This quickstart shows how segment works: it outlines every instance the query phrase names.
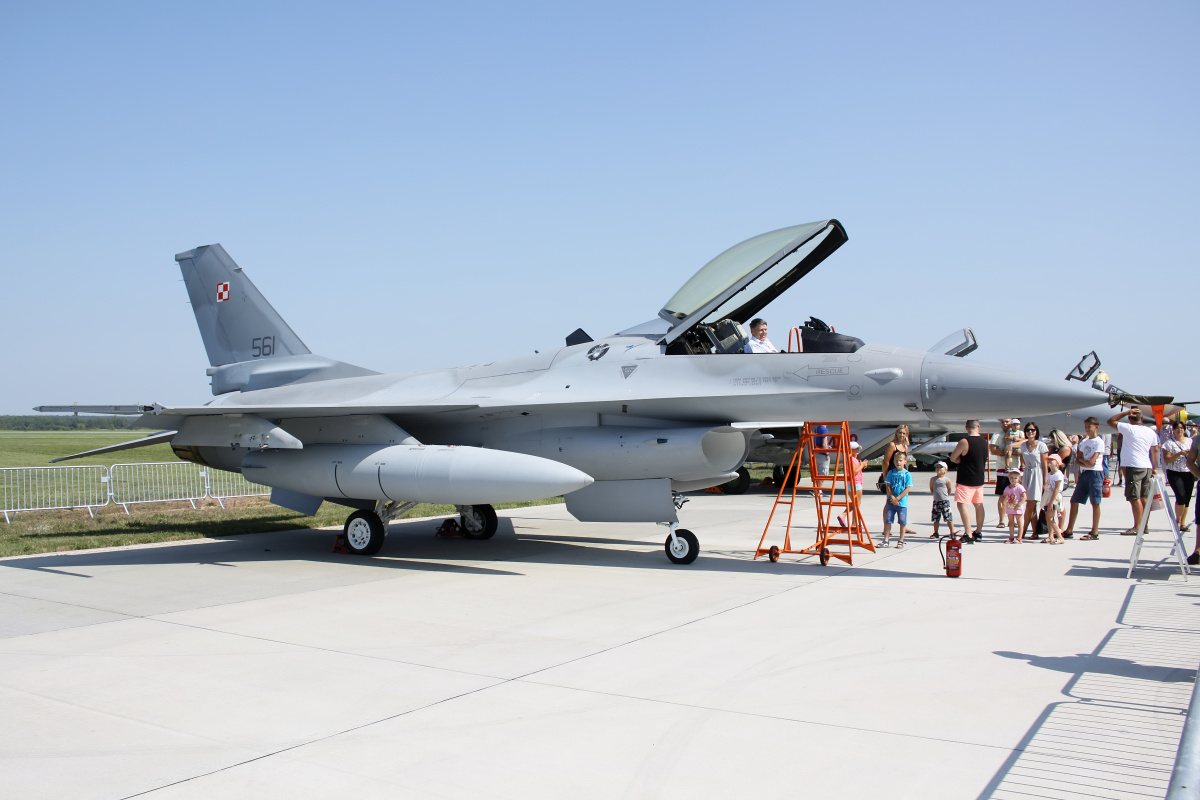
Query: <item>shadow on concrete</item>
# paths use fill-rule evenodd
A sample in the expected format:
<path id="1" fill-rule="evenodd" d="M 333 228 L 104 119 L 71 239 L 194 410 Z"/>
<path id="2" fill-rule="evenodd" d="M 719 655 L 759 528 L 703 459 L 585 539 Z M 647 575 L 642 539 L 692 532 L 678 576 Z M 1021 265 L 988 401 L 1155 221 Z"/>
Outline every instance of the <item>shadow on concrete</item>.
<path id="1" fill-rule="evenodd" d="M 1152 642 L 1171 651 L 1157 653 L 1169 660 L 1174 654 L 1171 636 L 1179 632 L 1141 626 L 1118 627 L 1109 631 L 1091 653 L 1068 656 L 1044 656 L 1007 651 L 993 651 L 1000 657 L 1024 660 L 1033 666 L 1070 675 L 1061 693 L 1074 699 L 1049 703 L 976 799 L 987 800 L 1000 792 L 1006 797 L 1010 794 L 1043 797 L 1060 796 L 1064 784 L 1075 786 L 1083 773 L 1098 780 L 1124 782 L 1140 796 L 1153 787 L 1137 785 L 1133 774 L 1162 773 L 1162 764 L 1138 762 L 1144 755 L 1137 746 L 1118 756 L 1092 754 L 1091 746 L 1111 735 L 1114 727 L 1119 729 L 1131 710 L 1177 718 L 1180 709 L 1152 706 L 1143 689 L 1109 679 L 1119 678 L 1178 684 L 1196 682 L 1198 671 L 1102 655 L 1119 633 L 1147 631 L 1154 635 Z M 1119 625 L 1136 602 L 1139 585 L 1132 585 L 1116 618 Z M 1155 657 L 1153 646 L 1138 653 L 1148 659 Z M 1085 795 L 1091 787 L 1081 786 L 1070 794 Z M 1093 675 L 1109 676 L 1100 681 L 1082 679 Z M 1111 724 L 1096 716 L 1111 712 Z M 1074 755 L 1085 752 L 1079 763 L 1071 763 Z M 1030 761 L 1022 768 L 1022 760 L 1028 752 Z M 1161 594 L 1146 602 L 1161 602 Z M 1058 757 L 1058 761 L 1048 760 L 1047 755 Z M 1198 596 L 1179 593 L 1180 598 Z"/>
<path id="2" fill-rule="evenodd" d="M 691 565 L 675 565 L 667 559 L 661 541 L 517 533 L 512 518 L 500 517 L 496 534 L 490 541 L 433 535 L 441 520 L 400 520 L 389 525 L 388 537 L 379 554 L 369 557 L 331 553 L 338 530 L 306 529 L 193 540 L 102 551 L 48 554 L 0 561 L 1 568 L 83 575 L 74 571 L 88 566 L 196 564 L 237 566 L 286 561 L 300 561 L 394 570 L 454 572 L 483 575 L 519 575 L 519 564 L 550 564 L 609 567 L 645 570 L 681 570 L 703 573 L 736 573 L 813 578 L 839 576 L 903 578 L 931 578 L 931 574 L 847 566 L 836 558 L 823 568 L 815 556 L 796 561 L 794 555 L 772 564 L 764 557 L 754 560 L 752 550 L 703 551 Z"/>
<path id="3" fill-rule="evenodd" d="M 1195 672 L 1171 667 L 1164 667 L 1139 663 L 1128 659 L 1114 658 L 1094 654 L 1078 654 L 1074 656 L 1039 656 L 1008 651 L 994 651 L 996 655 L 1007 658 L 1026 660 L 1031 666 L 1078 676 L 1084 673 L 1103 674 L 1161 682 L 1189 682 L 1195 678 Z"/>
<path id="4" fill-rule="evenodd" d="M 1063 575 L 1072 577 L 1081 577 L 1125 579 L 1128 571 L 1128 562 L 1125 566 L 1101 567 L 1074 566 L 1068 569 Z M 1162 570 L 1148 573 L 1144 567 L 1134 572 L 1142 579 L 1156 581 L 1168 581 L 1172 574 Z"/>

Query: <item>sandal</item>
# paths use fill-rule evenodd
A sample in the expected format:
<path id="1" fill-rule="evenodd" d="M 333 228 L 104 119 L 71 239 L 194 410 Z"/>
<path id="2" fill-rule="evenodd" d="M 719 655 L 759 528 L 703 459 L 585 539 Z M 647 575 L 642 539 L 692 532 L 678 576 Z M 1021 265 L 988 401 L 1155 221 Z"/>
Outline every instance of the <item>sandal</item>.
<path id="1" fill-rule="evenodd" d="M 898 549 L 902 548 L 905 546 L 903 542 L 899 542 L 894 546 Z"/>
<path id="2" fill-rule="evenodd" d="M 1052 541 L 1048 539 L 1044 539 L 1040 541 L 1043 544 L 1054 544 L 1057 542 L 1052 542 Z"/>
<path id="3" fill-rule="evenodd" d="M 1137 530 L 1132 528 L 1121 532 L 1121 536 L 1133 536 L 1137 534 Z"/>
<path id="4" fill-rule="evenodd" d="M 931 539 L 935 539 L 939 538 L 939 534 L 934 533 L 936 534 L 931 534 L 929 538 Z M 953 537 L 953 534 L 950 534 L 951 537 Z"/>
<path id="5" fill-rule="evenodd" d="M 1098 535 L 1089 533 L 1081 536 L 1080 539 L 1083 540 L 1098 540 Z"/>

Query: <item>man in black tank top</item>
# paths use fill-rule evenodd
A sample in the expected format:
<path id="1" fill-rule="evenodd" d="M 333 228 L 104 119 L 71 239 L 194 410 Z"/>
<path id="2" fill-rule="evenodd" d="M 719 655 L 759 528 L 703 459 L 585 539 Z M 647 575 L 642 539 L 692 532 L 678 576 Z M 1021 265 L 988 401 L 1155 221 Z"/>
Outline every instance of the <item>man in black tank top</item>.
<path id="1" fill-rule="evenodd" d="M 955 498 L 963 528 L 963 537 L 965 541 L 980 541 L 985 518 L 983 486 L 986 480 L 986 461 L 988 454 L 988 439 L 979 433 L 980 424 L 978 420 L 967 420 L 966 425 L 967 436 L 959 441 L 950 457 L 951 461 L 958 464 Z M 975 526 L 971 525 L 968 508 L 973 505 L 975 512 Z M 973 536 L 968 533 L 973 530 Z"/>

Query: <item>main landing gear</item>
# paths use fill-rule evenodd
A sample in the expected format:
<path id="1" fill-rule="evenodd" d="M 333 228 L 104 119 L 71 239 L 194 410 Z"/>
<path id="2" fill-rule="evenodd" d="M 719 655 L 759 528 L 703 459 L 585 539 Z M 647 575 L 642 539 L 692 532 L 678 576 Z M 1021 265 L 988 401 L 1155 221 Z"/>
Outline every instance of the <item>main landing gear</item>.
<path id="1" fill-rule="evenodd" d="M 386 535 L 386 527 L 379 515 L 371 511 L 360 510 L 352 514 L 345 524 L 341 544 L 350 554 L 368 556 L 376 554 L 382 546 Z"/>
<path id="2" fill-rule="evenodd" d="M 667 556 L 671 562 L 685 565 L 694 562 L 699 553 L 699 545 L 697 537 L 689 530 L 678 528 L 677 523 L 669 523 L 670 533 L 665 542 L 665 549 Z"/>
<path id="3" fill-rule="evenodd" d="M 470 506 L 455 506 L 460 513 L 460 525 L 466 537 L 472 539 L 491 539 L 497 531 L 498 525 L 497 515 L 492 505 L 472 505 Z"/>
<path id="4" fill-rule="evenodd" d="M 377 554 L 384 544 L 388 524 L 417 505 L 413 502 L 399 503 L 388 501 L 379 501 L 373 510 L 359 510 L 349 516 L 335 546 L 335 552 L 345 552 L 353 555 L 370 556 Z M 491 505 L 456 506 L 460 514 L 460 525 L 466 537 L 473 539 L 490 539 L 497 532 L 498 522 L 496 512 Z"/>
<path id="5" fill-rule="evenodd" d="M 737 476 L 726 483 L 720 486 L 722 492 L 731 495 L 740 495 L 745 493 L 750 486 L 752 478 L 748 469 L 744 465 L 737 468 Z"/>

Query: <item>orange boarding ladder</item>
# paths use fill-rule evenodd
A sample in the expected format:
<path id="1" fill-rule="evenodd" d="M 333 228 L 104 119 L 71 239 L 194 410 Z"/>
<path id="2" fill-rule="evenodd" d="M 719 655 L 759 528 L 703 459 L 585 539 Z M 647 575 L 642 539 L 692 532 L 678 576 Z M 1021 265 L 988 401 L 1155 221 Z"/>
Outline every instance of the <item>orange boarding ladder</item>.
<path id="1" fill-rule="evenodd" d="M 851 468 L 850 432 L 847 422 L 810 422 L 803 425 L 799 442 L 753 558 L 766 554 L 773 563 L 784 553 L 817 555 L 822 565 L 826 565 L 831 555 L 851 565 L 855 546 L 876 552 L 863 518 Z M 817 535 L 813 544 L 803 549 L 793 549 L 790 536 L 797 493 L 802 490 L 813 491 L 817 513 Z M 810 454 L 825 454 L 830 456 L 830 475 L 810 474 L 810 485 L 801 485 L 802 455 L 806 448 Z M 788 505 L 788 512 L 783 546 L 762 547 L 776 512 L 781 505 Z M 814 428 L 824 424 L 831 432 L 819 435 Z M 830 546 L 845 546 L 845 552 L 838 552 Z M 817 446 L 816 442 L 824 437 L 825 446 Z M 816 461 L 810 458 L 810 473 Z"/>

